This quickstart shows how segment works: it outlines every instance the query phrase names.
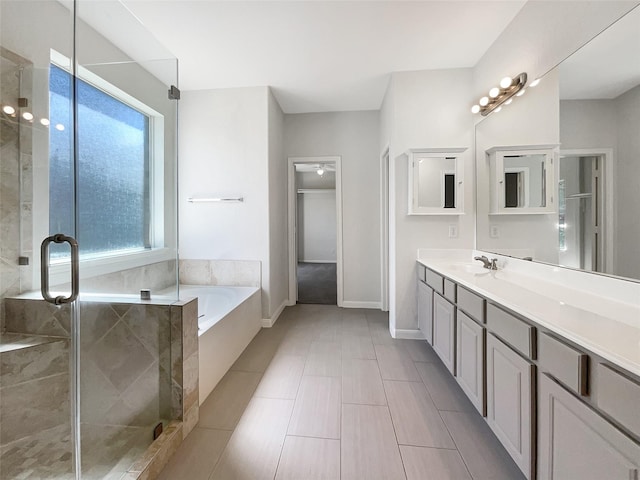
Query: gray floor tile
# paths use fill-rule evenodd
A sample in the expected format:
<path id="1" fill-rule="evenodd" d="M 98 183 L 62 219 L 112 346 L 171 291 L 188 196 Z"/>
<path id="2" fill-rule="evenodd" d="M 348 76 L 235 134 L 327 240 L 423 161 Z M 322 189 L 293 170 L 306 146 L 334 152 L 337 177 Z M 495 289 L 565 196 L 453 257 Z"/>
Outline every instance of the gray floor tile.
<path id="1" fill-rule="evenodd" d="M 294 435 L 321 438 L 340 439 L 341 388 L 340 378 L 332 377 L 320 377 L 306 376 L 302 379 L 288 431 L 288 435 Z"/>
<path id="2" fill-rule="evenodd" d="M 404 471 L 389 412 L 386 406 L 352 405 L 343 405 L 342 424 L 341 457 L 341 464 L 342 480 L 379 479 L 383 480 L 405 479 Z"/>
<path id="3" fill-rule="evenodd" d="M 383 324 L 381 323 L 374 323 L 369 320 L 369 328 L 372 341 L 374 345 L 392 345 L 400 342 L 400 340 L 394 339 L 391 335 L 389 329 L 388 323 Z"/>
<path id="4" fill-rule="evenodd" d="M 305 358 L 301 356 L 287 355 L 277 355 L 273 360 L 265 372 L 253 396 L 259 397 L 288 399 L 295 399 L 302 375 L 305 362 Z"/>
<path id="5" fill-rule="evenodd" d="M 254 372 L 229 371 L 222 379 L 202 405 L 200 405 L 198 426 L 206 428 L 233 430 L 245 409 L 253 394 L 261 378 L 262 374 Z"/>
<path id="6" fill-rule="evenodd" d="M 456 449 L 456 447 L 448 431 L 432 401 L 424 385 L 420 382 L 383 381 L 394 426 L 399 444 L 429 447 Z"/>
<path id="7" fill-rule="evenodd" d="M 303 375 L 328 376 L 341 376 L 341 360 L 342 356 L 340 343 L 319 342 L 313 342 L 306 360 L 304 371 Z"/>
<path id="8" fill-rule="evenodd" d="M 276 352 L 276 355 L 289 355 L 306 356 L 308 353 L 313 339 L 315 335 L 315 330 L 314 326 L 304 330 L 287 334 L 283 339 Z"/>
<path id="9" fill-rule="evenodd" d="M 450 373 L 439 361 L 436 363 L 430 363 L 416 362 L 415 365 L 423 382 L 427 388 L 435 405 L 438 410 L 446 410 L 470 412 L 475 411 L 475 409 Z"/>
<path id="10" fill-rule="evenodd" d="M 405 349 L 398 345 L 375 345 L 375 350 L 382 378 L 388 380 L 413 381 L 421 381 L 420 377 L 413 361 Z"/>
<path id="11" fill-rule="evenodd" d="M 196 427 L 185 440 L 159 476 L 159 480 L 174 480 L 178 479 L 201 480 L 208 480 L 232 433 L 231 431 L 207 429 Z"/>
<path id="12" fill-rule="evenodd" d="M 346 403 L 376 405 L 386 405 L 386 398 L 377 362 L 375 360 L 349 359 L 343 358 L 342 367 L 342 402 Z"/>
<path id="13" fill-rule="evenodd" d="M 231 370 L 237 371 L 260 372 L 264 372 L 268 366 L 276 351 L 281 340 L 280 336 L 271 334 L 263 334 L 264 330 L 258 333 L 236 361 L 231 367 Z"/>
<path id="14" fill-rule="evenodd" d="M 436 353 L 426 340 L 402 340 L 402 345 L 414 362 L 425 362 L 429 363 L 438 362 L 439 360 Z"/>
<path id="15" fill-rule="evenodd" d="M 487 424 L 477 412 L 466 412 L 440 411 L 441 415 L 454 440 L 465 463 L 474 480 L 486 479 L 497 480 L 522 480 L 524 476 L 494 435 Z"/>
<path id="16" fill-rule="evenodd" d="M 433 448 L 416 447 L 401 445 L 400 448 L 402 459 L 407 477 L 407 480 L 472 480 L 463 461 L 458 451 Z"/>
<path id="17" fill-rule="evenodd" d="M 376 359 L 376 356 L 373 343 L 370 336 L 361 336 L 343 335 L 341 340 L 342 342 L 342 354 L 343 358 L 372 359 Z"/>
<path id="18" fill-rule="evenodd" d="M 340 441 L 336 440 L 287 436 L 284 445 L 275 480 L 340 480 Z"/>
<path id="19" fill-rule="evenodd" d="M 293 407 L 293 400 L 288 400 L 261 398 L 254 397 L 249 404 L 244 414 L 229 441 L 212 475 L 210 480 L 252 480 L 273 479 L 275 474 Z"/>
<path id="20" fill-rule="evenodd" d="M 370 338 L 370 333 L 368 323 L 364 314 L 353 313 L 343 314 L 343 319 L 341 327 L 341 334 L 344 335 L 356 336 Z"/>

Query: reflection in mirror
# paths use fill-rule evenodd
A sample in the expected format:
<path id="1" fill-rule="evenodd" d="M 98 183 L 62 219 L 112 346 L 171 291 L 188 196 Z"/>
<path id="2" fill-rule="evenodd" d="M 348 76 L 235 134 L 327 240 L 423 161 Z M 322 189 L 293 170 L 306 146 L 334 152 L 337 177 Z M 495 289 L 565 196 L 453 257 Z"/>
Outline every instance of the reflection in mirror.
<path id="1" fill-rule="evenodd" d="M 477 249 L 523 257 L 532 255 L 534 260 L 640 280 L 640 217 L 637 210 L 640 203 L 640 74 L 640 7 L 637 7 L 545 76 L 541 84 L 498 114 L 493 114 L 476 126 L 477 192 Z M 485 153 L 492 145 L 531 145 L 538 143 L 560 143 L 559 159 L 554 168 L 558 180 L 548 183 L 548 193 L 557 199 L 557 213 L 546 215 L 487 215 L 489 208 L 486 198 L 490 178 Z M 505 209 L 520 210 L 527 200 L 526 171 L 505 158 L 504 174 L 505 190 Z M 533 190 L 529 184 L 529 203 L 533 198 Z"/>
<path id="2" fill-rule="evenodd" d="M 536 154 L 538 155 L 515 155 L 504 157 L 504 172 L 505 208 L 520 208 L 545 206 L 545 159 L 544 155 Z"/>

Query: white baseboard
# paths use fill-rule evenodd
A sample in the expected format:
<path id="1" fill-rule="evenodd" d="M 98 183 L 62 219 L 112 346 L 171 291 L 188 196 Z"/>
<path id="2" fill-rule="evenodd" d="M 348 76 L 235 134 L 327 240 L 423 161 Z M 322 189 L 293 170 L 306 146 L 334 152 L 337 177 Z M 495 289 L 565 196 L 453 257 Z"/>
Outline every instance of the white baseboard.
<path id="1" fill-rule="evenodd" d="M 372 302 L 350 301 L 343 301 L 341 307 L 346 308 L 355 308 L 370 309 L 374 309 L 381 310 L 381 302 Z"/>
<path id="2" fill-rule="evenodd" d="M 305 259 L 303 260 L 298 260 L 299 263 L 311 263 L 330 264 L 335 264 L 338 262 L 335 260 L 319 260 Z"/>
<path id="3" fill-rule="evenodd" d="M 392 337 L 398 339 L 405 339 L 424 340 L 425 338 L 423 334 L 420 330 L 416 329 L 417 330 L 409 329 L 396 329 L 391 332 Z"/>
<path id="4" fill-rule="evenodd" d="M 270 318 L 264 318 L 261 320 L 263 328 L 269 328 L 273 326 L 285 308 L 290 305 L 289 300 L 284 300 L 280 306 L 276 310 Z"/>

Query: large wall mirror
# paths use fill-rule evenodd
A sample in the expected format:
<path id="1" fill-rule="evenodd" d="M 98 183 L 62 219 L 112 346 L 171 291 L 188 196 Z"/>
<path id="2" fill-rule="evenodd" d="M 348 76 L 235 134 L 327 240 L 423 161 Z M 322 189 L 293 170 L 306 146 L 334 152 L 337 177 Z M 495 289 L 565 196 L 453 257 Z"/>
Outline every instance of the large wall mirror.
<path id="1" fill-rule="evenodd" d="M 610 274 L 640 281 L 640 7 L 636 7 L 542 78 L 541 83 L 498 113 L 491 115 L 476 125 L 477 204 L 476 243 L 477 249 L 520 257 L 530 257 L 534 260 L 567 267 Z M 554 179 L 548 193 L 554 200 L 554 207 L 545 212 L 511 214 L 507 208 L 498 215 L 492 202 L 495 172 L 492 168 L 492 152 L 522 146 L 559 145 L 558 157 L 554 164 Z"/>

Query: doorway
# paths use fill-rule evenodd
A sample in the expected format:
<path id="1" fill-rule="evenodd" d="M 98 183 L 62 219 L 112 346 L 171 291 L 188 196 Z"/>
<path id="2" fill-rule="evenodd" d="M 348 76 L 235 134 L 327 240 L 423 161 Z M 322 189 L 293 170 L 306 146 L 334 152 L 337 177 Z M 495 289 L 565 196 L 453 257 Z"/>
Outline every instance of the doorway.
<path id="1" fill-rule="evenodd" d="M 605 171 L 608 159 L 606 153 L 585 151 L 561 152 L 559 165 L 558 198 L 558 231 L 559 263 L 565 266 L 597 272 L 605 272 L 608 261 L 610 244 L 607 240 L 608 224 L 610 220 L 605 203 Z"/>
<path id="2" fill-rule="evenodd" d="M 389 311 L 389 199 L 389 147 L 386 147 L 381 157 L 381 237 L 382 241 L 381 256 L 381 311 Z"/>
<path id="3" fill-rule="evenodd" d="M 300 303 L 342 305 L 342 217 L 340 157 L 290 157 L 289 162 L 289 278 L 289 296 L 291 304 Z"/>

